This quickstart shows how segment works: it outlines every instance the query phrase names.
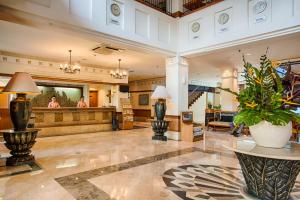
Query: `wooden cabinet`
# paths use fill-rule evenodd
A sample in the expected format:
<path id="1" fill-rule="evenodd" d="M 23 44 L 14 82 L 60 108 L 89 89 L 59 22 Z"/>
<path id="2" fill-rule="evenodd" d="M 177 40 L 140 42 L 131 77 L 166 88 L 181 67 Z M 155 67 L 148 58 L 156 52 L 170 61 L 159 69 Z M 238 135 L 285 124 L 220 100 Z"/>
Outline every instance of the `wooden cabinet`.
<path id="1" fill-rule="evenodd" d="M 182 112 L 181 115 L 181 139 L 182 141 L 193 142 L 199 141 L 204 139 L 205 130 L 204 129 L 204 124 L 198 123 L 194 123 L 193 120 L 193 112 L 191 111 L 187 111 L 189 112 Z"/>
<path id="2" fill-rule="evenodd" d="M 134 129 L 133 128 L 133 112 L 132 105 L 129 103 L 122 103 L 122 115 L 120 123 L 121 121 L 121 123 L 119 127 L 124 130 Z"/>

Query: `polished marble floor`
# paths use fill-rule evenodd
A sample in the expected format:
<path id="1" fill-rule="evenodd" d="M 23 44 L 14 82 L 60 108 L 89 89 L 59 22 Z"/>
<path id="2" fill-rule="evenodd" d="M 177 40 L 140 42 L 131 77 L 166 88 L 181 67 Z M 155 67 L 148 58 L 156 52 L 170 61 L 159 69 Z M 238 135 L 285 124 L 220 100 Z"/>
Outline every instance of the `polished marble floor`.
<path id="1" fill-rule="evenodd" d="M 231 152 L 224 149 L 223 145 L 232 145 L 236 138 L 231 136 L 227 133 L 207 132 L 206 136 L 204 141 L 192 143 L 175 141 L 170 140 L 166 142 L 151 141 L 152 133 L 151 128 L 141 128 L 133 130 L 64 136 L 43 138 L 38 138 L 36 144 L 33 149 L 37 162 L 42 169 L 22 174 L 0 178 L 0 199 L 11 200 L 45 200 L 98 199 L 102 200 L 107 199 L 124 200 L 128 199 L 151 200 L 171 200 L 189 199 L 178 195 L 178 190 L 182 192 L 182 188 L 168 184 L 168 180 L 177 175 L 173 170 L 180 168 L 185 169 L 183 166 L 215 166 L 235 169 L 238 171 L 240 167 L 236 158 Z M 0 155 L 5 157 L 9 155 L 3 144 L 0 144 Z M 208 199 L 205 194 L 196 197 L 196 199 Z M 196 194 L 189 190 L 189 195 Z"/>

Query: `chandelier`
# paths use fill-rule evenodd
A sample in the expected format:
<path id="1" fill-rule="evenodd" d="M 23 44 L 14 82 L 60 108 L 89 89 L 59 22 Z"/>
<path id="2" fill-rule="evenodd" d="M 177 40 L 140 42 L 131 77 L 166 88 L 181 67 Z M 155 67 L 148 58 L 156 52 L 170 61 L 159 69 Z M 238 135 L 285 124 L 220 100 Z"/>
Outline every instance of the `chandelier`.
<path id="1" fill-rule="evenodd" d="M 69 50 L 70 57 L 69 58 L 69 63 L 65 64 L 60 64 L 59 66 L 60 70 L 64 72 L 65 73 L 76 74 L 74 73 L 80 72 L 81 67 L 79 66 L 81 65 L 76 64 L 72 64 L 71 60 L 71 56 L 72 50 Z"/>
<path id="2" fill-rule="evenodd" d="M 118 69 L 114 70 L 111 70 L 110 73 L 111 77 L 115 78 L 116 79 L 123 79 L 127 77 L 127 72 L 126 70 L 122 70 L 120 69 L 120 65 L 121 59 L 118 59 L 119 63 Z"/>

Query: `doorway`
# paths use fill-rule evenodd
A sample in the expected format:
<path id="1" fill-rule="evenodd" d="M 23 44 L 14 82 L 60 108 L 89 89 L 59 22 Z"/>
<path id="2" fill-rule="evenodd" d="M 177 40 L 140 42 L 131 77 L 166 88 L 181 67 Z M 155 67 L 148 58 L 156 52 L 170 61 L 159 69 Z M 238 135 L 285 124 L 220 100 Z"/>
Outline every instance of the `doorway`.
<path id="1" fill-rule="evenodd" d="M 90 91 L 89 94 L 89 106 L 92 107 L 98 107 L 98 91 Z"/>

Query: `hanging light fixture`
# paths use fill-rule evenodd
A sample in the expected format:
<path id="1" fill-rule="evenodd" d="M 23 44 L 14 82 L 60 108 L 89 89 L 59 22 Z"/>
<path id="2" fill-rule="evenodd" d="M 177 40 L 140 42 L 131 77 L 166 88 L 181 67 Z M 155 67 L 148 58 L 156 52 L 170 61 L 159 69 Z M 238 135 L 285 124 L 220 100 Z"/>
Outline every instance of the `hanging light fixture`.
<path id="1" fill-rule="evenodd" d="M 64 72 L 65 73 L 76 74 L 74 73 L 80 72 L 81 67 L 79 66 L 81 65 L 76 64 L 72 64 L 71 56 L 72 50 L 69 50 L 69 63 L 65 64 L 60 64 L 59 66 L 60 70 Z"/>
<path id="2" fill-rule="evenodd" d="M 127 77 L 127 72 L 126 70 L 122 70 L 120 69 L 120 65 L 121 59 L 118 59 L 119 63 L 118 69 L 114 70 L 111 70 L 110 73 L 111 77 L 115 78 L 116 79 L 123 79 Z"/>

